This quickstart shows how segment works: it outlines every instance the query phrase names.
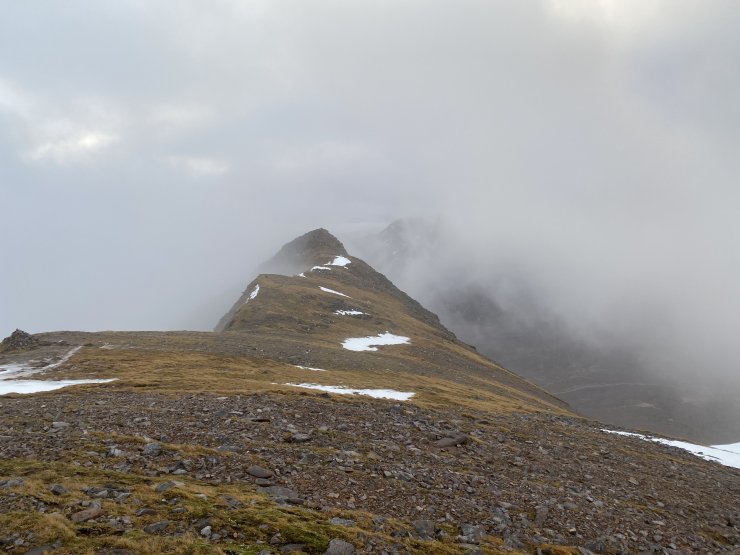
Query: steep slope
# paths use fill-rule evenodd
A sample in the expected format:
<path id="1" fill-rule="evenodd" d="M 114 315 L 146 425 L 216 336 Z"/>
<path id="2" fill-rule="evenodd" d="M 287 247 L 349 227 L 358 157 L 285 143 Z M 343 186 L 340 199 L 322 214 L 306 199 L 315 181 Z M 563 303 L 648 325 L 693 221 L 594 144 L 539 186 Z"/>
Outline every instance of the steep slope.
<path id="1" fill-rule="evenodd" d="M 307 277 L 261 273 L 214 332 L 50 332 L 31 336 L 18 332 L 0 350 L 0 384 L 16 380 L 67 385 L 84 380 L 111 380 L 27 395 L 0 395 L 0 547 L 12 554 L 36 553 L 117 555 L 175 553 L 255 554 L 306 553 L 313 555 L 513 553 L 575 555 L 594 553 L 737 553 L 740 548 L 740 470 L 707 461 L 675 447 L 603 431 L 603 425 L 576 417 L 557 399 L 479 355 L 440 324 L 437 318 L 360 260 L 349 255 L 327 231 L 317 230 L 284 248 L 271 270 L 288 268 Z M 388 341 L 388 334 L 409 339 Z M 369 347 L 360 339 L 372 335 Z"/>

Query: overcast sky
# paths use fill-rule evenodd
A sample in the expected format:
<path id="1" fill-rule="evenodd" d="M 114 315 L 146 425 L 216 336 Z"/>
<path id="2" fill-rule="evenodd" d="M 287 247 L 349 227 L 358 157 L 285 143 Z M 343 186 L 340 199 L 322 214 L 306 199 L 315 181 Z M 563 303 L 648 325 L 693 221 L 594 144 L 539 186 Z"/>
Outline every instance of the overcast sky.
<path id="1" fill-rule="evenodd" d="M 595 321 L 652 332 L 651 340 L 682 346 L 681 355 L 735 369 L 740 318 L 739 176 L 740 155 L 740 12 L 736 2 L 663 0 L 359 1 L 52 1 L 20 2 L 0 0 L 0 336 L 18 327 L 34 332 L 61 329 L 210 329 L 251 277 L 252 268 L 297 234 L 322 225 L 340 234 L 381 225 L 397 217 L 427 215 L 449 221 L 474 257 L 471 269 L 510 263 L 525 272 L 548 297 L 551 306 L 586 326 Z"/>

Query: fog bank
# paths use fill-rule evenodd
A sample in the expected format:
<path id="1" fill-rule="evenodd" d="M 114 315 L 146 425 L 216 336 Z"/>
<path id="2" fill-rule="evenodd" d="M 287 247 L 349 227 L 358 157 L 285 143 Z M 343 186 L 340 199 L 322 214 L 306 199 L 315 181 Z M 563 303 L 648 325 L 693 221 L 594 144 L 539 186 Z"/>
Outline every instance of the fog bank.
<path id="1" fill-rule="evenodd" d="M 132 0 L 111 5 L 78 1 L 37 6 L 26 3 L 6 6 L 0 29 L 0 228 L 3 244 L 0 284 L 0 336 L 18 327 L 34 332 L 56 329 L 210 329 L 248 281 L 254 268 L 292 237 L 319 226 L 348 235 L 407 216 L 438 218 L 445 226 L 458 280 L 485 284 L 493 278 L 515 299 L 520 289 L 537 292 L 537 305 L 591 340 L 634 346 L 657 372 L 696 373 L 737 380 L 740 351 L 734 336 L 740 325 L 738 191 L 740 13 L 733 2 L 543 0 L 539 2 L 288 2 L 189 1 L 157 4 Z"/>

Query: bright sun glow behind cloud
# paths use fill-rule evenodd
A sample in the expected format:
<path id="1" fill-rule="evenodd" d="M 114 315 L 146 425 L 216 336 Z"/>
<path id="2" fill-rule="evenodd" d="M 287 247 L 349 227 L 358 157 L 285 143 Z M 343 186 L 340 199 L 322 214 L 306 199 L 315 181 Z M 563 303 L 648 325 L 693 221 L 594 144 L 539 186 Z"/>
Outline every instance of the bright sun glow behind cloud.
<path id="1" fill-rule="evenodd" d="M 118 137 L 98 131 L 86 130 L 57 139 L 41 143 L 30 152 L 29 156 L 30 160 L 50 160 L 60 164 L 77 161 L 104 150 L 116 141 Z"/>
<path id="2" fill-rule="evenodd" d="M 548 7 L 553 14 L 569 22 L 576 23 L 602 26 L 614 32 L 628 33 L 637 29 L 657 16 L 663 1 L 659 0 L 549 0 Z"/>

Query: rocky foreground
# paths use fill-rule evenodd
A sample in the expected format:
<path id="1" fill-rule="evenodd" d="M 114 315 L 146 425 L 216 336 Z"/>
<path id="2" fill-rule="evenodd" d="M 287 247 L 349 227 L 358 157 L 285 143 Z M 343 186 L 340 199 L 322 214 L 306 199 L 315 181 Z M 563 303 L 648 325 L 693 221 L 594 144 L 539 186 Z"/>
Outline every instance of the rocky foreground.
<path id="1" fill-rule="evenodd" d="M 597 424 L 571 417 L 536 414 L 493 415 L 456 409 L 442 413 L 407 403 L 323 394 L 180 395 L 81 388 L 48 394 L 0 398 L 0 547 L 10 553 L 150 553 L 266 553 L 296 552 L 340 554 L 365 553 L 740 553 L 740 471 L 704 461 L 681 450 L 602 432 Z"/>

